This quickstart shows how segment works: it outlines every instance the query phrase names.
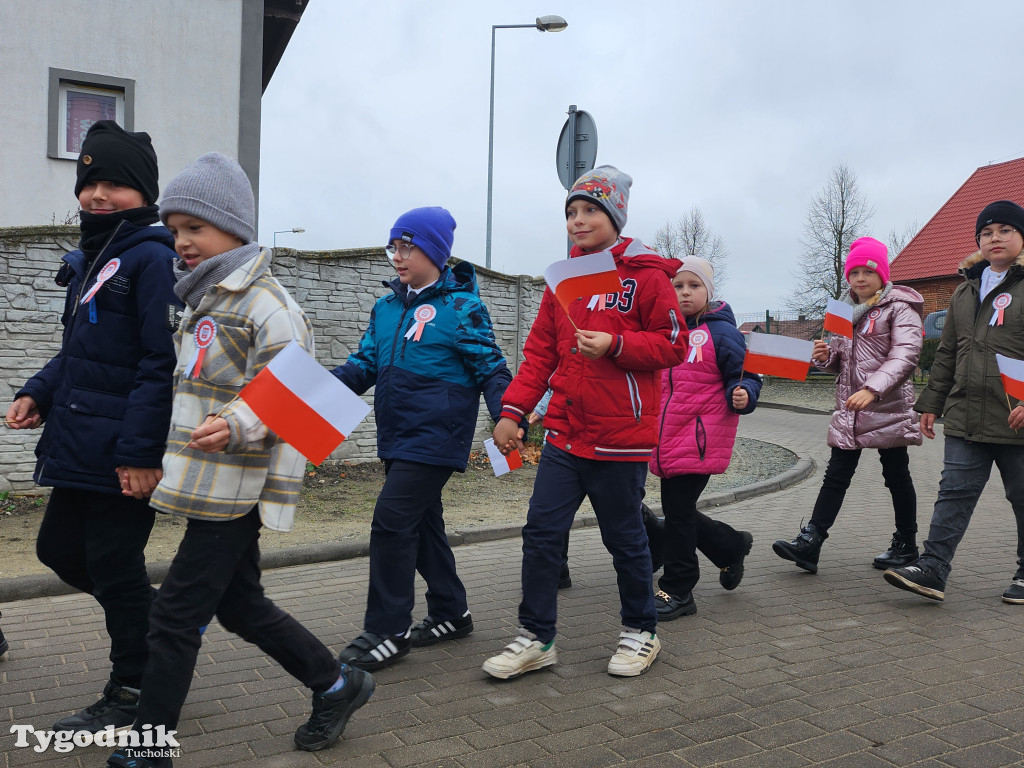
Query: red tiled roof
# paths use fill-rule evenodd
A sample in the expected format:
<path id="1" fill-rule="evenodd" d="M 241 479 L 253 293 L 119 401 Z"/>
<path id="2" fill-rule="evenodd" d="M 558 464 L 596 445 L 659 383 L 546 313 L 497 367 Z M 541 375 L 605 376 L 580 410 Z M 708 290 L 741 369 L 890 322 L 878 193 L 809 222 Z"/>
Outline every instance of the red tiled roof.
<path id="1" fill-rule="evenodd" d="M 978 249 L 974 238 L 974 227 L 978 215 L 988 203 L 1001 199 L 1008 199 L 1024 204 L 1024 157 L 1012 161 L 980 167 L 975 171 L 898 255 L 891 264 L 891 280 L 898 282 L 954 275 L 958 265 L 964 258 Z"/>

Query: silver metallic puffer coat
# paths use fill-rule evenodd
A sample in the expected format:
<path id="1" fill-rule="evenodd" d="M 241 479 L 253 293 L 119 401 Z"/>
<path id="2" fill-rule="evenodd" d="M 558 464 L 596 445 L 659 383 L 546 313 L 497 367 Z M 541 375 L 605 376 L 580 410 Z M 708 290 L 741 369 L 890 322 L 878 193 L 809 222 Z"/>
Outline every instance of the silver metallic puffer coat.
<path id="1" fill-rule="evenodd" d="M 836 406 L 828 431 L 828 446 L 848 450 L 868 448 L 877 449 L 922 444 L 919 417 L 913 410 L 915 395 L 912 376 L 918 364 L 923 341 L 923 298 L 918 292 L 905 286 L 894 285 L 890 291 L 860 319 L 855 327 L 853 340 L 834 335 L 830 342 L 830 353 L 826 362 L 816 364 L 820 369 L 836 373 Z M 845 403 L 849 396 L 865 387 L 880 398 L 862 411 L 856 412 L 846 409 Z"/>

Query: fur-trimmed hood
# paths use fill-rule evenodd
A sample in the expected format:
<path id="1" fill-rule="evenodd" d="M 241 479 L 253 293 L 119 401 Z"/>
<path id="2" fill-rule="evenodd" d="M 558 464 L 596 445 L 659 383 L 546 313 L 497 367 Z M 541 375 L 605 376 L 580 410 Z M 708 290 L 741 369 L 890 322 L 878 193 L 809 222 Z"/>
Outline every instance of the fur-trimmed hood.
<path id="1" fill-rule="evenodd" d="M 964 259 L 958 266 L 958 272 L 966 278 L 979 278 L 984 269 L 990 265 L 988 261 L 983 257 L 982 252 L 978 250 Z M 1024 267 L 1024 250 L 1010 267 Z"/>

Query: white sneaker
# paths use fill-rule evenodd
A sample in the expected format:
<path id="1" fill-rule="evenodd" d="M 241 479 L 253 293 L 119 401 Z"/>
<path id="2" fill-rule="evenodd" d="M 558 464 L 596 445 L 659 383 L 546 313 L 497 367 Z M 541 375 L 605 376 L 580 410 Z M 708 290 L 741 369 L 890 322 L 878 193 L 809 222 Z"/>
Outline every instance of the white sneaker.
<path id="1" fill-rule="evenodd" d="M 557 663 L 557 653 L 553 643 L 548 646 L 546 650 L 544 645 L 537 640 L 524 635 L 520 635 L 502 650 L 500 654 L 490 658 L 482 665 L 483 671 L 496 678 L 507 679 Z"/>
<path id="2" fill-rule="evenodd" d="M 618 646 L 608 665 L 608 674 L 616 676 L 637 676 L 645 673 L 657 656 L 661 648 L 660 641 L 654 633 L 624 629 L 620 634 Z"/>

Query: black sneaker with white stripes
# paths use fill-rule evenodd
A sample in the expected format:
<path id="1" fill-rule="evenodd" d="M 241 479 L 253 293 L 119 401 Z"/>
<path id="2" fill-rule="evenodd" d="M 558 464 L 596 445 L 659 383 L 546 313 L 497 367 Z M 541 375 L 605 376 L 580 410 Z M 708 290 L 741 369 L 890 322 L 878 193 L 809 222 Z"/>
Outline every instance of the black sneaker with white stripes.
<path id="1" fill-rule="evenodd" d="M 352 642 L 337 656 L 339 661 L 366 671 L 373 671 L 393 664 L 409 652 L 411 646 L 409 634 L 384 636 L 369 632 L 364 632 Z"/>
<path id="2" fill-rule="evenodd" d="M 468 610 L 462 617 L 440 621 L 428 616 L 421 622 L 413 626 L 410 633 L 412 647 L 418 647 L 430 646 L 442 641 L 466 637 L 474 631 L 473 620 Z"/>

